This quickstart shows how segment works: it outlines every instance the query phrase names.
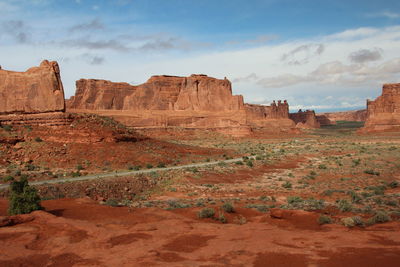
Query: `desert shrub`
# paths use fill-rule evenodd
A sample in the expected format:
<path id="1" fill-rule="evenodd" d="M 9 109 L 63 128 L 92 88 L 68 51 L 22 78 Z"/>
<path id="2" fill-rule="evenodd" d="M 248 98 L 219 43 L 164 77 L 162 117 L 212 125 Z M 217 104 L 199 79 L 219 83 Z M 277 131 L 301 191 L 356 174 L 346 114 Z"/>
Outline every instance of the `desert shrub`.
<path id="1" fill-rule="evenodd" d="M 117 207 L 119 204 L 118 200 L 113 198 L 110 198 L 106 200 L 105 204 L 113 207 Z"/>
<path id="2" fill-rule="evenodd" d="M 292 184 L 288 181 L 286 181 L 283 185 L 282 183 L 282 187 L 288 189 L 292 188 Z"/>
<path id="3" fill-rule="evenodd" d="M 371 169 L 368 169 L 363 172 L 367 174 L 379 176 L 380 174 L 380 172 L 375 171 Z"/>
<path id="4" fill-rule="evenodd" d="M 348 191 L 347 194 L 350 196 L 353 203 L 359 203 L 362 199 L 356 192 L 352 191 Z"/>
<path id="5" fill-rule="evenodd" d="M 149 169 L 153 168 L 153 165 L 151 164 L 146 164 L 146 168 Z"/>
<path id="6" fill-rule="evenodd" d="M 378 223 L 382 223 L 390 221 L 390 217 L 388 213 L 385 211 L 377 211 L 374 215 L 374 216 L 370 218 L 367 222 L 370 225 Z"/>
<path id="7" fill-rule="evenodd" d="M 215 210 L 212 208 L 204 208 L 198 212 L 198 217 L 201 218 L 213 218 L 215 214 Z"/>
<path id="8" fill-rule="evenodd" d="M 347 218 L 342 218 L 341 221 L 343 225 L 350 228 L 355 226 L 355 223 L 352 217 L 345 217 Z"/>
<path id="9" fill-rule="evenodd" d="M 345 212 L 351 211 L 352 210 L 352 206 L 350 202 L 349 202 L 345 199 L 340 199 L 337 203 L 337 207 L 338 207 L 340 211 Z"/>
<path id="10" fill-rule="evenodd" d="M 76 167 L 77 171 L 80 171 L 84 169 L 84 167 L 80 164 L 79 163 Z"/>
<path id="11" fill-rule="evenodd" d="M 363 226 L 364 224 L 364 223 L 363 219 L 359 216 L 353 216 L 352 218 L 355 224 L 355 225 L 359 226 Z"/>
<path id="12" fill-rule="evenodd" d="M 399 184 L 397 181 L 393 181 L 391 182 L 387 185 L 391 188 L 396 188 L 400 185 Z"/>
<path id="13" fill-rule="evenodd" d="M 25 166 L 26 170 L 29 171 L 34 171 L 36 168 L 36 166 L 31 163 L 27 163 Z"/>
<path id="14" fill-rule="evenodd" d="M 14 179 L 14 177 L 10 175 L 7 176 L 5 176 L 2 180 L 4 181 L 2 182 L 7 182 L 15 180 Z"/>
<path id="15" fill-rule="evenodd" d="M 236 216 L 233 220 L 233 222 L 236 224 L 242 225 L 247 223 L 247 219 L 243 216 L 241 215 Z"/>
<path id="16" fill-rule="evenodd" d="M 219 215 L 217 219 L 219 221 L 224 224 L 228 222 L 226 218 L 223 213 L 219 213 Z"/>
<path id="17" fill-rule="evenodd" d="M 228 213 L 232 213 L 235 212 L 234 207 L 231 203 L 224 203 L 221 207 L 224 211 Z"/>
<path id="18" fill-rule="evenodd" d="M 238 165 L 243 165 L 245 164 L 241 161 L 236 161 L 235 164 Z"/>
<path id="19" fill-rule="evenodd" d="M 269 207 L 267 205 L 261 204 L 250 204 L 246 205 L 246 208 L 254 208 L 258 210 L 259 212 L 263 212 L 264 213 L 268 211 Z"/>
<path id="20" fill-rule="evenodd" d="M 327 166 L 323 164 L 321 164 L 317 167 L 320 169 L 327 169 Z"/>
<path id="21" fill-rule="evenodd" d="M 157 168 L 165 168 L 166 167 L 165 163 L 161 162 L 157 165 Z"/>
<path id="22" fill-rule="evenodd" d="M 324 215 L 320 215 L 318 219 L 318 223 L 321 225 L 325 224 L 329 224 L 332 223 L 332 218 L 330 216 Z"/>
<path id="23" fill-rule="evenodd" d="M 287 203 L 289 204 L 293 204 L 303 202 L 303 199 L 301 197 L 297 196 L 288 196 L 287 199 Z"/>
<path id="24" fill-rule="evenodd" d="M 42 142 L 43 141 L 40 137 L 36 137 L 34 140 L 37 142 Z"/>
<path id="25" fill-rule="evenodd" d="M 170 206 L 166 209 L 176 209 L 187 208 L 191 207 L 191 205 L 177 200 L 170 200 L 166 203 Z"/>
<path id="26" fill-rule="evenodd" d="M 1 128 L 3 128 L 5 131 L 10 132 L 12 131 L 12 126 L 10 125 L 2 125 Z"/>
<path id="27" fill-rule="evenodd" d="M 249 167 L 253 167 L 253 162 L 251 160 L 247 160 L 246 163 L 247 166 Z"/>
<path id="28" fill-rule="evenodd" d="M 10 215 L 23 214 L 29 213 L 33 211 L 42 209 L 40 202 L 41 200 L 35 188 L 29 186 L 27 178 L 24 175 L 19 181 L 13 180 L 10 185 L 10 190 L 9 203 L 10 201 L 8 212 Z"/>

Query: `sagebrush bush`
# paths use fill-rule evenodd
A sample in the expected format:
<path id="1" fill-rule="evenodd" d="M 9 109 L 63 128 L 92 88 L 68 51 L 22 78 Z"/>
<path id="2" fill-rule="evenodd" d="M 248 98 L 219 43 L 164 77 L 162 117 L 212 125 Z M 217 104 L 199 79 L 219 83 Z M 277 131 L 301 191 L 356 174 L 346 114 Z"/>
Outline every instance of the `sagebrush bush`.
<path id="1" fill-rule="evenodd" d="M 198 216 L 200 218 L 213 218 L 215 214 L 215 210 L 212 208 L 203 208 L 203 209 L 199 211 Z"/>
<path id="2" fill-rule="evenodd" d="M 230 213 L 231 213 L 235 212 L 234 207 L 231 203 L 224 203 L 222 206 L 222 208 L 225 212 Z"/>
<path id="3" fill-rule="evenodd" d="M 33 211 L 42 209 L 40 202 L 41 200 L 35 188 L 29 186 L 28 181 L 26 176 L 22 176 L 19 181 L 13 180 L 10 185 L 9 206 L 8 212 L 10 215 L 23 214 L 29 213 Z"/>

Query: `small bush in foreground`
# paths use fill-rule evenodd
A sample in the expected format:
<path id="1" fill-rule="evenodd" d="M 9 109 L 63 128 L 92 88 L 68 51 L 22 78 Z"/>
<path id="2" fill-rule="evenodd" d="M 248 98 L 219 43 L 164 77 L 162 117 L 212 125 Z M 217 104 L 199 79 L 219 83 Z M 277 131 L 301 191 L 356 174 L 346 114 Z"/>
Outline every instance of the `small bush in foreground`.
<path id="1" fill-rule="evenodd" d="M 198 212 L 198 217 L 201 218 L 213 218 L 215 214 L 215 212 L 213 208 L 204 208 Z"/>
<path id="2" fill-rule="evenodd" d="M 33 211 L 42 209 L 40 202 L 41 200 L 35 188 L 29 186 L 26 176 L 23 176 L 19 181 L 13 180 L 10 185 L 10 193 L 9 200 L 10 202 L 8 212 L 10 215 L 23 214 L 29 213 Z"/>
<path id="3" fill-rule="evenodd" d="M 230 213 L 231 213 L 235 212 L 234 207 L 231 203 L 224 203 L 222 206 L 222 208 L 225 212 Z"/>
<path id="4" fill-rule="evenodd" d="M 320 217 L 318 219 L 318 223 L 321 225 L 325 224 L 329 224 L 332 223 L 332 220 L 330 216 L 324 215 L 320 215 Z"/>
<path id="5" fill-rule="evenodd" d="M 384 223 L 390 221 L 390 217 L 388 213 L 385 211 L 377 211 L 373 217 L 372 217 L 367 221 L 368 225 L 372 225 L 378 223 Z"/>

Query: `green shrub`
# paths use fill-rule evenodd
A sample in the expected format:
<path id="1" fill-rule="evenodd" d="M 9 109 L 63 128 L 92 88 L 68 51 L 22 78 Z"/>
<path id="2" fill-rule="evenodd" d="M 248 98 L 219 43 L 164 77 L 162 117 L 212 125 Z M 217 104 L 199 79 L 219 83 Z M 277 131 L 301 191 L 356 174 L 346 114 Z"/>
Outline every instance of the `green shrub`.
<path id="1" fill-rule="evenodd" d="M 320 169 L 327 169 L 327 166 L 323 164 L 321 164 L 317 167 Z"/>
<path id="2" fill-rule="evenodd" d="M 217 219 L 219 221 L 224 224 L 228 222 L 223 213 L 219 213 L 219 215 Z"/>
<path id="3" fill-rule="evenodd" d="M 321 225 L 325 224 L 329 224 L 332 223 L 332 220 L 330 216 L 324 215 L 320 215 L 318 219 L 318 223 Z"/>
<path id="4" fill-rule="evenodd" d="M 79 163 L 76 167 L 77 171 L 80 171 L 84 169 L 84 167 L 80 164 Z"/>
<path id="5" fill-rule="evenodd" d="M 153 165 L 151 164 L 146 164 L 146 168 L 149 169 L 153 168 Z"/>
<path id="6" fill-rule="evenodd" d="M 368 169 L 363 172 L 367 174 L 379 176 L 380 174 L 380 172 L 375 171 L 371 169 Z"/>
<path id="7" fill-rule="evenodd" d="M 286 181 L 283 185 L 282 183 L 282 187 L 288 189 L 292 188 L 292 184 L 288 181 Z"/>
<path id="8" fill-rule="evenodd" d="M 231 203 L 224 203 L 221 207 L 224 211 L 228 213 L 232 213 L 235 212 L 234 207 Z"/>
<path id="9" fill-rule="evenodd" d="M 12 126 L 10 125 L 2 125 L 1 128 L 3 128 L 5 131 L 10 132 L 12 131 Z"/>
<path id="10" fill-rule="evenodd" d="M 212 208 L 204 208 L 198 212 L 198 217 L 201 218 L 213 218 L 215 214 L 215 210 Z"/>
<path id="11" fill-rule="evenodd" d="M 345 199 L 340 199 L 337 204 L 338 207 L 340 211 L 345 212 L 351 211 L 352 210 L 352 206 L 351 203 L 350 203 Z"/>
<path id="12" fill-rule="evenodd" d="M 377 211 L 374 216 L 370 218 L 367 222 L 370 225 L 377 223 L 382 223 L 390 221 L 390 217 L 388 213 L 385 211 Z"/>
<path id="13" fill-rule="evenodd" d="M 117 207 L 119 204 L 118 200 L 113 198 L 110 198 L 106 200 L 105 204 L 113 207 Z"/>
<path id="14" fill-rule="evenodd" d="M 400 185 L 399 184 L 397 181 L 393 181 L 391 182 L 387 185 L 391 188 L 396 188 Z"/>
<path id="15" fill-rule="evenodd" d="M 247 166 L 252 167 L 253 167 L 253 162 L 251 160 L 247 160 L 246 163 Z"/>
<path id="16" fill-rule="evenodd" d="M 292 204 L 302 202 L 304 201 L 301 197 L 297 196 L 288 196 L 287 198 L 287 202 L 288 204 Z"/>
<path id="17" fill-rule="evenodd" d="M 157 168 L 165 168 L 166 167 L 165 163 L 161 162 L 157 165 Z"/>
<path id="18" fill-rule="evenodd" d="M 27 178 L 24 175 L 19 181 L 13 180 L 10 185 L 9 207 L 8 212 L 10 215 L 23 214 L 29 213 L 33 211 L 42 209 L 40 202 L 41 200 L 35 188 L 29 186 Z"/>

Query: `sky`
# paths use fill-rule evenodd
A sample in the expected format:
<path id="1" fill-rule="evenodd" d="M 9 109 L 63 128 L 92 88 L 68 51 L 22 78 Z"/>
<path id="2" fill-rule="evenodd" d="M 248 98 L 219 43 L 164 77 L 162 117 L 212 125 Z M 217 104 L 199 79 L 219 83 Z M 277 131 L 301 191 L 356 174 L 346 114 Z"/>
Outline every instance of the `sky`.
<path id="1" fill-rule="evenodd" d="M 248 103 L 269 104 L 274 100 L 287 99 L 292 110 L 303 109 L 313 109 L 318 112 L 357 109 L 365 108 L 366 99 L 373 99 L 380 95 L 383 83 L 400 82 L 400 1 L 396 0 L 240 0 L 38 0 L 0 0 L 0 65 L 7 70 L 24 71 L 30 67 L 39 65 L 43 59 L 54 60 L 59 62 L 66 98 L 75 94 L 75 81 L 82 78 L 102 79 L 135 84 L 143 83 L 153 75 L 167 75 L 188 76 L 194 73 L 232 80 L 233 94 L 242 94 Z"/>

